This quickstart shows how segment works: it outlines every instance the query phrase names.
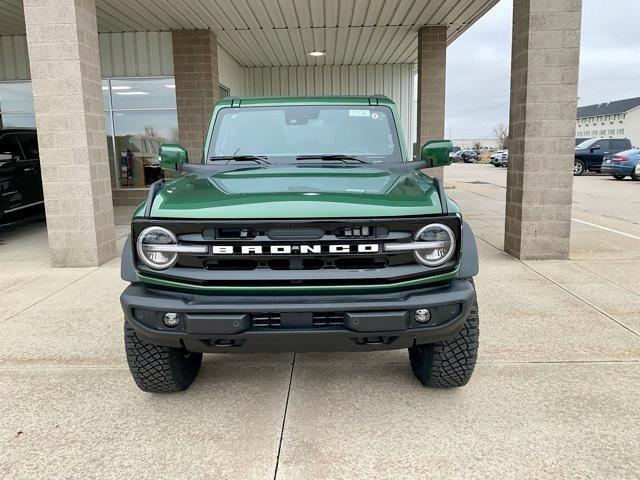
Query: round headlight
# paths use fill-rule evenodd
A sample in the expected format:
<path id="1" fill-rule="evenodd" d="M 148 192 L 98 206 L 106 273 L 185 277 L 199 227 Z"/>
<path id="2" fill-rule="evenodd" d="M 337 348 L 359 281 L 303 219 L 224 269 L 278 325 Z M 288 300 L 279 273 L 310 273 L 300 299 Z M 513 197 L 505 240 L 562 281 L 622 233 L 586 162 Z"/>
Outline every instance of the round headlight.
<path id="1" fill-rule="evenodd" d="M 177 237 L 170 231 L 161 227 L 148 227 L 141 232 L 137 240 L 137 252 L 139 257 L 145 264 L 151 268 L 159 270 L 166 269 L 174 265 L 177 260 L 178 256 L 177 252 L 167 251 L 164 247 L 177 245 Z"/>
<path id="2" fill-rule="evenodd" d="M 431 267 L 436 267 L 444 264 L 451 259 L 455 251 L 455 236 L 452 230 L 446 225 L 436 223 L 428 225 L 419 230 L 415 237 L 415 242 L 428 242 L 433 244 L 433 247 L 425 249 L 417 250 L 414 253 L 417 260 L 424 265 Z"/>

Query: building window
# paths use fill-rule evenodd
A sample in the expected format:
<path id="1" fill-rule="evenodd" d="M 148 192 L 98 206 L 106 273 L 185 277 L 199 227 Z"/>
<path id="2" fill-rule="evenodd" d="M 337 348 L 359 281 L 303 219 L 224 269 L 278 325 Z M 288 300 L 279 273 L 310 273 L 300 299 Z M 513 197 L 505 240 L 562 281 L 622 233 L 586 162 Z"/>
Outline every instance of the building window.
<path id="1" fill-rule="evenodd" d="M 22 127 L 23 128 L 35 128 L 35 118 L 31 82 L 27 81 L 21 81 L 19 82 L 0 82 L 0 128 Z"/>
<path id="2" fill-rule="evenodd" d="M 619 135 L 624 135 L 624 128 L 620 129 L 617 130 L 617 131 Z"/>
<path id="3" fill-rule="evenodd" d="M 602 136 L 606 135 L 607 131 L 605 130 L 600 130 L 600 135 Z"/>
<path id="4" fill-rule="evenodd" d="M 615 134 L 615 129 L 609 129 L 609 134 L 611 135 Z"/>
<path id="5" fill-rule="evenodd" d="M 103 96 L 106 120 L 106 127 L 111 167 L 115 180 L 112 185 L 117 188 L 145 188 L 155 181 L 163 177 L 163 173 L 159 165 L 158 156 L 160 145 L 164 143 L 177 143 L 178 127 L 176 106 L 175 83 L 173 77 L 154 77 L 152 78 L 123 78 L 103 80 Z"/>

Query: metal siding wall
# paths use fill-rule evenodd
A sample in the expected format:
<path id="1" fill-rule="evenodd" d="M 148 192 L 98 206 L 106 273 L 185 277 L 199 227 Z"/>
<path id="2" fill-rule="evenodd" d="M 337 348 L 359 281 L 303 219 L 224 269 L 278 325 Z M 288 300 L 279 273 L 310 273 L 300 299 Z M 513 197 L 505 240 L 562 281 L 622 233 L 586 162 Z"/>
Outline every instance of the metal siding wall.
<path id="1" fill-rule="evenodd" d="M 230 95 L 235 96 L 244 96 L 244 90 L 243 69 L 240 65 L 227 51 L 220 47 L 218 47 L 218 57 L 219 83 L 230 89 Z"/>
<path id="2" fill-rule="evenodd" d="M 28 80 L 30 77 L 29 63 L 27 49 L 26 36 L 23 35 L 19 36 L 0 36 L 0 80 Z"/>
<path id="3" fill-rule="evenodd" d="M 244 93 L 249 96 L 268 96 L 289 95 L 293 96 L 310 95 L 362 95 L 385 94 L 397 103 L 406 144 L 412 153 L 412 132 L 415 127 L 412 114 L 413 104 L 413 81 L 415 69 L 415 64 L 391 64 L 387 65 L 325 66 L 273 67 L 244 68 Z"/>
<path id="4" fill-rule="evenodd" d="M 99 34 L 102 75 L 104 78 L 113 77 L 159 76 L 173 76 L 173 56 L 171 32 L 125 32 Z"/>

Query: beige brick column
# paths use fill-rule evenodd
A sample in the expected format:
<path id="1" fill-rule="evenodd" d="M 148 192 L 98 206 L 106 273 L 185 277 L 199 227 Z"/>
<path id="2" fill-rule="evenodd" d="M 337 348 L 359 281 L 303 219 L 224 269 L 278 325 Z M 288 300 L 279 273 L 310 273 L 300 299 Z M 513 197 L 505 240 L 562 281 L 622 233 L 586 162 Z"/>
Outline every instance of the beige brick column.
<path id="1" fill-rule="evenodd" d="M 209 30 L 177 30 L 172 32 L 173 44 L 173 51 L 179 135 L 180 142 L 188 150 L 190 163 L 199 163 L 202 155 L 202 149 L 205 136 L 209 123 L 214 104 L 218 99 L 218 67 L 217 40 L 215 34 Z"/>
<path id="2" fill-rule="evenodd" d="M 101 78 L 95 0 L 24 0 L 24 9 L 44 191 L 48 236 L 53 266 L 95 266 L 114 258 L 116 254 L 113 211 L 101 89 Z"/>
<path id="3" fill-rule="evenodd" d="M 512 52 L 509 158 L 507 181 L 505 237 L 505 252 L 522 259 L 568 259 L 570 241 L 574 146 L 581 19 L 581 0 L 514 0 Z"/>
<path id="4" fill-rule="evenodd" d="M 423 26 L 418 33 L 418 108 L 417 128 L 418 145 L 421 146 L 429 140 L 443 139 L 445 127 L 445 101 L 446 67 L 447 26 Z M 442 178 L 443 174 L 442 168 L 426 169 L 429 174 Z"/>

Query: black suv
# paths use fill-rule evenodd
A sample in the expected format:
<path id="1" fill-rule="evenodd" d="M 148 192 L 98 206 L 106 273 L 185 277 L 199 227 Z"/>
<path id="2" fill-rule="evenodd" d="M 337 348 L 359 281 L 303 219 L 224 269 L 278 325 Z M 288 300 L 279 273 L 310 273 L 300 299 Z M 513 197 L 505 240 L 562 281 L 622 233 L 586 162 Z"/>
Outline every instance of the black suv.
<path id="1" fill-rule="evenodd" d="M 626 150 L 631 149 L 631 143 L 629 139 L 603 139 L 594 138 L 583 141 L 575 147 L 574 176 L 582 175 L 586 171 L 591 171 L 600 172 L 604 157 L 613 155 Z"/>
<path id="2" fill-rule="evenodd" d="M 14 212 L 18 213 L 30 207 L 43 204 L 43 194 L 38 145 L 36 131 L 32 129 L 2 129 L 0 133 L 0 220 L 6 215 Z"/>

